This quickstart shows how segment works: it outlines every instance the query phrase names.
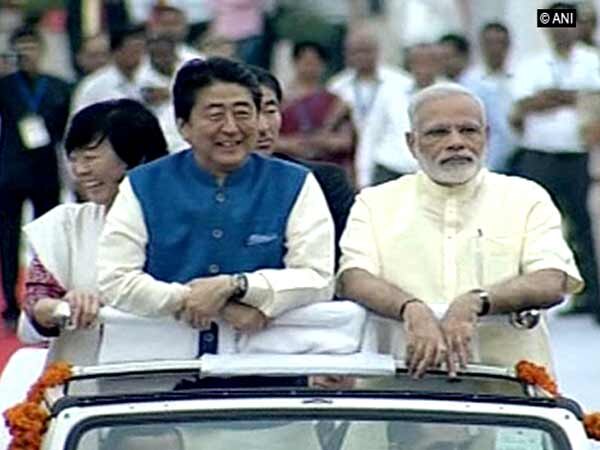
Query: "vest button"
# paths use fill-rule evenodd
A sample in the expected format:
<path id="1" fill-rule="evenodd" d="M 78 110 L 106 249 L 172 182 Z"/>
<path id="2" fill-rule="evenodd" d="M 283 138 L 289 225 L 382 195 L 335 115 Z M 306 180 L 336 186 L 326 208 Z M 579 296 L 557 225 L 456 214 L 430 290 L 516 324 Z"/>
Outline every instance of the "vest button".
<path id="1" fill-rule="evenodd" d="M 223 231 L 220 229 L 215 229 L 212 231 L 212 235 L 215 239 L 219 239 L 223 237 Z"/>
<path id="2" fill-rule="evenodd" d="M 224 202 L 226 198 L 224 193 L 222 192 L 218 192 L 215 196 L 215 200 L 219 203 L 223 203 Z"/>
<path id="3" fill-rule="evenodd" d="M 208 269 L 210 274 L 215 274 L 219 273 L 220 269 L 219 265 L 215 264 L 211 264 Z"/>

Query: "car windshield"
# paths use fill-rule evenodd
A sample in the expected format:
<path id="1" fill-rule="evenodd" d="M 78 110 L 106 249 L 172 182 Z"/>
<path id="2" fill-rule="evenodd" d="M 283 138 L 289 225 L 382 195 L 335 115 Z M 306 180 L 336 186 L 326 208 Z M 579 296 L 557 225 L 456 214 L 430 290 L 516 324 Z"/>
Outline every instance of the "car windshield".
<path id="1" fill-rule="evenodd" d="M 247 413 L 247 415 L 256 414 L 256 418 L 232 419 L 200 417 L 186 420 L 175 416 L 169 424 L 167 420 L 145 419 L 133 424 L 130 418 L 126 423 L 101 424 L 83 427 L 70 442 L 69 450 L 198 450 L 202 449 L 213 450 L 357 450 L 362 449 L 377 450 L 571 450 L 559 432 L 547 424 L 515 420 L 503 418 L 500 425 L 489 419 L 482 423 L 481 417 L 471 420 L 466 416 L 436 418 L 423 416 L 379 419 L 348 415 L 332 415 L 309 418 L 286 414 L 270 417 L 260 418 L 261 412 Z"/>

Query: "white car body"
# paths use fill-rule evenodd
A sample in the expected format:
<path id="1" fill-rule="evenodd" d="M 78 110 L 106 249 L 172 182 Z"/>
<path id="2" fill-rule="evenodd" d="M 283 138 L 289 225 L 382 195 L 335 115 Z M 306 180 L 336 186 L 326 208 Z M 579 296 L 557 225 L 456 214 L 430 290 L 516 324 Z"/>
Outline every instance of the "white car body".
<path id="1" fill-rule="evenodd" d="M 373 450 L 411 449 L 544 450 L 587 450 L 590 445 L 581 423 L 581 412 L 574 402 L 564 399 L 551 399 L 532 387 L 521 384 L 505 369 L 474 366 L 460 376 L 459 381 L 449 382 L 444 373 L 430 374 L 425 380 L 411 381 L 402 365 L 385 356 L 271 355 L 211 356 L 209 360 L 122 364 L 76 369 L 66 394 L 52 391 L 49 402 L 52 417 L 42 450 L 82 450 L 112 448 L 101 444 L 113 430 L 123 427 L 132 437 L 138 430 L 165 427 L 175 428 L 185 436 L 183 450 L 205 448 L 204 443 L 210 442 L 209 448 L 215 450 L 239 448 L 260 449 L 352 450 L 362 448 Z M 342 373 L 360 378 L 355 387 L 327 389 L 299 386 L 295 383 L 266 387 L 227 387 L 233 378 L 259 374 L 268 383 L 280 377 L 309 376 Z M 396 426 L 440 434 L 434 438 L 420 436 L 408 447 L 392 443 L 389 428 Z M 196 375 L 224 381 L 226 387 L 213 386 L 174 391 L 169 381 Z M 345 433 L 330 446 L 323 444 L 316 431 L 320 422 L 348 423 Z M 77 380 L 89 380 L 100 383 L 102 393 L 75 395 Z M 485 447 L 475 442 L 491 434 L 495 443 Z M 454 433 L 459 437 L 453 445 L 443 440 Z M 137 376 L 134 386 L 126 379 L 125 374 Z M 488 393 L 471 392 L 479 387 Z M 99 381 L 110 375 L 113 381 Z"/>

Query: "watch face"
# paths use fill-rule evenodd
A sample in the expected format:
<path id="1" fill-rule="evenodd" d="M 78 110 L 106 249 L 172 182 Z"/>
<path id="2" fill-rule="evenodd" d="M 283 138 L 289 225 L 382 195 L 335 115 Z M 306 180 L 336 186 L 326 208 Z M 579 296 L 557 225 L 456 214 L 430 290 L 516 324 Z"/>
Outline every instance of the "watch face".
<path id="1" fill-rule="evenodd" d="M 235 275 L 234 279 L 235 283 L 235 291 L 234 296 L 236 299 L 240 299 L 246 294 L 248 286 L 247 278 L 245 275 L 239 274 Z"/>
<path id="2" fill-rule="evenodd" d="M 510 321 L 512 325 L 516 328 L 521 329 L 531 329 L 535 327 L 540 321 L 541 315 L 540 310 L 528 310 L 510 314 Z"/>

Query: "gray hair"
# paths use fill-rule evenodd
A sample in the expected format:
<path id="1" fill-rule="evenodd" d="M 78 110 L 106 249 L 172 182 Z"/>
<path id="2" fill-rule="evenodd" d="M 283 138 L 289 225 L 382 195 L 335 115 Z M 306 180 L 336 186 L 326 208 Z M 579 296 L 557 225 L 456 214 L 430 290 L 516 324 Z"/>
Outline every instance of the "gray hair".
<path id="1" fill-rule="evenodd" d="M 478 96 L 468 89 L 456 83 L 448 82 L 441 83 L 436 83 L 419 91 L 410 98 L 408 109 L 408 113 L 410 122 L 411 130 L 415 129 L 418 110 L 427 102 L 460 95 L 469 97 L 480 107 L 484 127 L 486 124 L 486 114 L 484 102 Z"/>

